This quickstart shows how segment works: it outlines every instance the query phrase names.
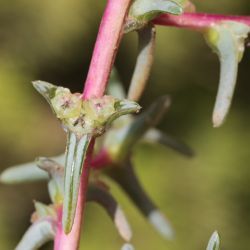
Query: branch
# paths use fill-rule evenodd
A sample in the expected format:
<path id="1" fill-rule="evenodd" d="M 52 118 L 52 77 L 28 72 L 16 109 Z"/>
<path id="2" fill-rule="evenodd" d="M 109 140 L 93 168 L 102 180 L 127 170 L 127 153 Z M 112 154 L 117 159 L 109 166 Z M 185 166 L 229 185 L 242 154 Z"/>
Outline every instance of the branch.
<path id="1" fill-rule="evenodd" d="M 110 74 L 121 38 L 123 34 L 123 28 L 124 22 L 131 0 L 109 0 L 107 4 L 105 12 L 100 25 L 99 31 L 94 50 L 88 74 L 86 81 L 83 95 L 84 99 L 88 99 L 94 97 L 100 97 L 104 94 L 105 88 L 109 78 Z"/>
<path id="2" fill-rule="evenodd" d="M 249 26 L 250 26 L 250 17 L 248 16 L 244 16 L 222 15 L 217 14 L 197 13 L 185 13 L 179 16 L 178 16 L 166 14 L 163 14 L 154 19 L 153 23 L 156 24 L 166 26 L 172 26 L 181 28 L 194 29 L 202 29 L 210 27 L 216 23 L 223 21 L 231 21 L 240 22 Z"/>

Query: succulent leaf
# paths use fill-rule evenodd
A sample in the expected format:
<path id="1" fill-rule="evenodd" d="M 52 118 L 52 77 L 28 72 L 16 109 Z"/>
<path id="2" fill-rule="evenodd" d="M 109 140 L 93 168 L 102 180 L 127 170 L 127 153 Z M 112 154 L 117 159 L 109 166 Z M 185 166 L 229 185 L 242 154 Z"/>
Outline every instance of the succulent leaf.
<path id="1" fill-rule="evenodd" d="M 132 237 L 132 232 L 130 226 L 124 213 L 122 209 L 112 195 L 108 191 L 103 188 L 98 187 L 93 185 L 90 185 L 87 195 L 87 201 L 90 201 L 95 202 L 102 206 L 106 211 L 109 215 L 113 221 L 116 227 L 118 232 L 122 238 L 126 241 L 130 241 Z"/>
<path id="2" fill-rule="evenodd" d="M 207 246 L 206 250 L 219 250 L 220 248 L 220 237 L 217 231 L 215 231 L 210 238 Z"/>
<path id="3" fill-rule="evenodd" d="M 132 164 L 129 160 L 127 163 L 121 166 L 116 168 L 112 168 L 106 171 L 106 174 L 116 182 L 123 190 L 129 197 L 141 212 L 145 216 L 149 222 L 161 235 L 167 239 L 172 239 L 174 235 L 174 232 L 169 222 L 166 217 L 162 214 L 143 188 L 133 168 Z"/>
<path id="4" fill-rule="evenodd" d="M 8 168 L 1 173 L 0 178 L 0 182 L 4 183 L 5 184 L 16 184 L 32 182 L 44 180 L 46 180 L 49 178 L 47 173 L 36 167 L 34 162 L 29 162 L 31 163 L 27 163 Z"/>
<path id="5" fill-rule="evenodd" d="M 31 225 L 28 229 L 15 249 L 16 250 L 34 250 L 38 249 L 43 245 L 48 242 L 54 239 L 56 232 L 55 228 L 51 222 L 47 220 L 40 220 Z"/>
<path id="6" fill-rule="evenodd" d="M 159 130 L 152 128 L 149 130 L 148 130 L 142 139 L 142 141 L 152 143 L 158 143 L 170 148 L 179 153 L 185 156 L 189 157 L 193 157 L 194 155 L 194 151 L 188 146 L 184 143 L 178 140 L 172 136 L 165 133 Z"/>
<path id="7" fill-rule="evenodd" d="M 46 205 L 40 202 L 36 201 L 34 202 L 35 208 L 35 212 L 32 217 L 32 221 L 35 222 L 35 221 L 50 217 L 51 218 L 56 219 L 57 215 L 57 214 L 54 207 L 50 206 L 51 205 Z"/>
<path id="8" fill-rule="evenodd" d="M 75 213 L 77 204 L 79 190 L 80 180 L 81 175 L 84 170 L 84 164 L 86 157 L 88 148 L 91 140 L 91 136 L 87 135 L 84 136 L 79 139 L 74 133 L 68 133 L 68 137 L 67 144 L 66 153 L 64 185 L 64 190 L 63 213 L 63 226 L 65 233 L 70 233 L 74 220 Z"/>
<path id="9" fill-rule="evenodd" d="M 148 110 L 147 110 L 140 115 L 124 129 L 124 131 L 120 136 L 122 137 L 118 140 L 119 144 L 119 145 L 115 146 L 117 147 L 116 151 L 114 151 L 115 154 L 110 156 L 116 161 L 123 161 L 128 155 L 133 147 L 143 136 L 148 130 L 149 129 L 157 124 L 161 119 L 170 106 L 170 100 L 169 96 L 162 96 L 155 102 L 150 106 Z"/>
<path id="10" fill-rule="evenodd" d="M 120 79 L 116 68 L 113 68 L 111 72 L 109 83 L 107 88 L 107 92 L 109 96 L 110 95 L 115 97 L 119 99 L 124 99 L 126 96 L 125 91 L 122 85 L 122 83 Z"/>
<path id="11" fill-rule="evenodd" d="M 170 223 L 166 217 L 157 209 L 155 209 L 148 215 L 148 219 L 150 223 L 158 232 L 161 235 L 165 238 L 169 240 L 172 240 L 174 237 L 174 232 L 172 227 Z"/>
<path id="12" fill-rule="evenodd" d="M 121 250 L 134 250 L 135 249 L 134 246 L 128 243 L 126 243 L 122 246 Z"/>
<path id="13" fill-rule="evenodd" d="M 33 81 L 32 83 L 35 89 L 46 99 L 49 104 L 51 104 L 51 98 L 52 100 L 55 96 L 55 93 L 57 89 L 58 88 L 54 85 L 50 83 L 43 81 L 37 80 L 39 81 Z"/>
<path id="14" fill-rule="evenodd" d="M 217 127 L 221 126 L 225 119 L 230 108 L 233 96 L 237 78 L 238 64 L 241 60 L 244 52 L 244 43 L 247 36 L 250 31 L 250 27 L 244 24 L 236 22 L 229 21 L 225 21 L 214 25 L 209 28 L 205 33 L 205 37 L 209 45 L 219 57 L 221 66 L 220 72 L 220 76 L 219 87 L 214 108 L 213 115 L 213 126 Z"/>
<path id="15" fill-rule="evenodd" d="M 129 100 L 138 101 L 140 98 L 146 86 L 148 79 L 149 78 L 152 66 L 154 57 L 155 41 L 155 32 L 156 34 L 155 28 L 153 25 L 149 24 L 149 25 L 138 31 L 139 44 L 138 49 L 138 54 L 134 71 L 131 81 L 128 93 L 128 98 Z"/>
<path id="16" fill-rule="evenodd" d="M 49 173 L 50 179 L 48 183 L 48 187 L 50 196 L 51 199 L 54 204 L 61 204 L 63 200 L 64 186 L 63 182 L 64 170 L 64 166 L 51 159 L 44 157 L 40 157 L 36 159 L 36 163 L 38 167 Z"/>
<path id="17" fill-rule="evenodd" d="M 157 16 L 163 13 L 167 13 L 177 15 L 183 14 L 183 10 L 181 6 L 177 1 L 171 0 L 135 0 L 131 6 L 128 19 L 125 25 L 125 32 L 129 32 L 134 30 L 138 30 L 145 26 L 153 19 Z"/>
<path id="18" fill-rule="evenodd" d="M 69 89 L 61 87 L 57 87 L 54 85 L 45 82 L 39 81 L 32 83 L 38 91 L 48 100 L 57 117 L 62 123 L 63 126 L 66 131 L 72 132 L 79 138 L 85 135 L 90 134 L 95 137 L 102 135 L 113 120 L 123 115 L 137 112 L 140 110 L 140 106 L 136 103 L 128 100 L 121 100 L 107 95 L 100 98 L 94 98 L 86 100 L 82 100 L 82 95 L 78 93 L 72 94 Z M 50 94 L 52 90 L 53 94 Z"/>

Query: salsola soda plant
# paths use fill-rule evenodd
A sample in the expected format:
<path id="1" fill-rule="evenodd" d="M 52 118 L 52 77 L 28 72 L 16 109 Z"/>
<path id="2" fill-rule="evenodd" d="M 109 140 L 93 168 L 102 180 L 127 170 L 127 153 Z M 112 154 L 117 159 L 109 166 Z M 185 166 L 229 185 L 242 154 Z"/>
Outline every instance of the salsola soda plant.
<path id="1" fill-rule="evenodd" d="M 21 183 L 29 181 L 43 180 L 48 181 L 48 189 L 51 200 L 51 204 L 46 205 L 35 201 L 35 211 L 32 216 L 31 224 L 16 248 L 20 250 L 37 249 L 48 241 L 54 240 L 54 250 L 71 250 L 78 249 L 79 245 L 82 219 L 86 202 L 96 202 L 104 208 L 112 220 L 119 234 L 124 240 L 123 250 L 135 249 L 131 244 L 132 232 L 125 214 L 101 176 L 106 175 L 118 184 L 144 216 L 161 235 L 168 239 L 173 239 L 174 232 L 168 220 L 144 191 L 135 173 L 131 157 L 135 145 L 140 141 L 146 141 L 150 143 L 161 143 L 187 156 L 192 156 L 193 152 L 189 147 L 155 128 L 170 106 L 170 97 L 166 95 L 160 97 L 146 110 L 142 110 L 138 103 L 142 95 L 149 77 L 154 57 L 156 30 L 156 25 L 169 26 L 197 31 L 203 36 L 209 47 L 218 55 L 220 62 L 220 76 L 218 92 L 212 117 L 214 128 L 222 125 L 228 113 L 234 92 L 237 75 L 238 65 L 243 56 L 247 37 L 250 30 L 250 17 L 242 16 L 233 16 L 198 13 L 193 3 L 187 0 L 108 0 L 101 22 L 90 66 L 83 93 L 71 93 L 69 89 L 42 81 L 34 81 L 33 86 L 47 101 L 56 117 L 60 120 L 62 127 L 67 134 L 67 142 L 65 155 L 61 155 L 53 158 L 39 157 L 33 162 L 11 168 L 4 171 L 1 176 L 1 182 L 6 183 Z M 120 81 L 118 74 L 113 66 L 118 48 L 123 35 L 134 31 L 138 32 L 138 54 L 128 93 L 126 94 Z M 220 239 L 216 230 L 212 235 L 206 250 L 219 249 Z"/>

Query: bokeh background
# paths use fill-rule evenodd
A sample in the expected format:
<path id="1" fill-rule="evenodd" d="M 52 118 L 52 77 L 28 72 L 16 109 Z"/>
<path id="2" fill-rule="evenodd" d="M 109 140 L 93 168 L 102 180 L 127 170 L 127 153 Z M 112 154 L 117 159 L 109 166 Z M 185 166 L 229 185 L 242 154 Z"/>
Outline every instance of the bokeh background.
<path id="1" fill-rule="evenodd" d="M 216 55 L 211 52 L 200 34 L 194 32 L 172 28 L 161 27 L 157 29 L 157 45 L 155 62 L 150 82 L 141 102 L 145 108 L 158 96 L 164 93 L 169 93 L 173 100 L 171 109 L 159 127 L 165 131 L 186 142 L 194 149 L 196 157 L 188 159 L 168 149 L 159 146 L 155 147 L 141 144 L 137 146 L 133 158 L 137 172 L 145 188 L 172 222 L 176 232 L 175 240 L 169 242 L 161 238 L 123 194 L 116 185 L 112 184 L 112 190 L 126 211 L 134 233 L 133 243 L 138 250 L 198 250 L 205 249 L 209 237 L 216 228 L 220 233 L 222 240 L 222 250 L 250 250 L 250 99 L 249 73 L 250 63 L 250 52 L 248 48 L 239 69 L 238 83 L 231 112 L 224 126 L 218 129 L 212 129 L 211 117 L 219 76 L 219 65 Z M 52 156 L 63 152 L 65 144 L 65 136 L 45 101 L 35 92 L 30 83 L 32 80 L 39 79 L 69 87 L 74 91 L 82 90 L 99 24 L 106 1 L 80 0 L 45 0 L 41 1 L 27 0 L 0 0 L 0 170 L 13 165 L 33 160 L 36 156 Z M 9 186 L 0 185 L 0 250 L 13 249 L 28 226 L 30 215 L 33 210 L 33 200 L 49 202 L 46 183 Z M 89 204 L 87 208 L 81 249 L 98 250 L 118 250 L 122 242 L 104 211 L 96 205 Z M 135 34 L 125 35 L 115 64 L 127 89 L 135 62 L 137 45 Z M 196 0 L 197 10 L 214 13 L 250 14 L 249 0 Z M 52 249 L 52 245 L 47 245 L 45 249 Z"/>

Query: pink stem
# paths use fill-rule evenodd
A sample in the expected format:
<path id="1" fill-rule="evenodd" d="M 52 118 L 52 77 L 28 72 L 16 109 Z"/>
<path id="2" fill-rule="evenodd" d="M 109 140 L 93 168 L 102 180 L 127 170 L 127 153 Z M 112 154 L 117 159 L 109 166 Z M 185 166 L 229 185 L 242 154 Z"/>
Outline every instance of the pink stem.
<path id="1" fill-rule="evenodd" d="M 120 42 L 123 32 L 123 26 L 131 0 L 108 0 L 108 1 L 100 26 L 91 62 L 82 98 L 87 99 L 95 97 L 102 97 L 104 93 Z M 88 152 L 87 160 L 84 164 L 84 170 L 82 175 L 75 218 L 72 230 L 68 235 L 64 234 L 61 223 L 61 217 L 57 231 L 54 248 L 56 250 L 77 250 L 79 245 L 82 219 L 84 209 L 90 169 L 90 161 L 94 144 L 94 140 L 93 139 Z"/>
<path id="2" fill-rule="evenodd" d="M 64 233 L 63 227 L 62 224 L 62 209 L 63 208 L 59 209 L 58 218 L 58 224 L 57 231 L 54 244 L 54 249 L 57 250 L 77 250 L 79 247 L 82 220 L 85 204 L 87 188 L 88 184 L 88 180 L 90 168 L 90 157 L 92 154 L 93 147 L 94 143 L 93 139 L 89 148 L 87 159 L 84 164 L 84 170 L 81 179 L 77 204 L 75 217 L 73 226 L 71 231 L 68 235 Z"/>
<path id="3" fill-rule="evenodd" d="M 88 74 L 85 85 L 83 96 L 86 100 L 93 97 L 101 97 L 104 93 L 114 61 L 121 38 L 123 34 L 123 28 L 124 22 L 131 0 L 109 0 L 101 23 L 93 54 Z"/>
<path id="4" fill-rule="evenodd" d="M 163 14 L 156 18 L 152 21 L 156 24 L 166 26 L 173 26 L 181 28 L 196 29 L 204 29 L 210 27 L 215 24 L 222 21 L 234 21 L 243 23 L 250 26 L 250 17 L 248 16 L 242 16 L 222 15 L 216 14 L 196 13 L 185 13 L 179 16 L 178 16 L 166 14 Z"/>

